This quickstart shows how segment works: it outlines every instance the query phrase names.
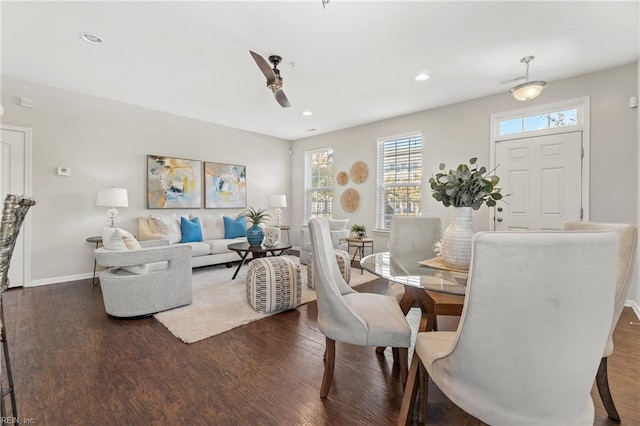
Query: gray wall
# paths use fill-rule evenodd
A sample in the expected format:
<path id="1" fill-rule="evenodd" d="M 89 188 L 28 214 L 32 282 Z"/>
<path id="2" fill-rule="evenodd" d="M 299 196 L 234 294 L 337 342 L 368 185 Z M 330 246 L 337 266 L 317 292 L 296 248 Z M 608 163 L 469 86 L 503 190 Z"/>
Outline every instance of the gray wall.
<path id="1" fill-rule="evenodd" d="M 348 170 L 354 160 L 363 160 L 370 166 L 370 175 L 367 181 L 358 185 L 350 183 L 342 187 L 336 185 L 334 195 L 334 218 L 351 218 L 350 223 L 364 224 L 371 230 L 375 229 L 376 139 L 416 131 L 422 131 L 424 152 L 423 214 L 442 216 L 443 226 L 449 226 L 448 210 L 431 198 L 427 180 L 436 171 L 440 162 L 455 165 L 477 155 L 480 164 L 489 166 L 490 126 L 490 114 L 586 96 L 591 98 L 591 144 L 590 221 L 637 223 L 638 193 L 638 144 L 637 111 L 629 108 L 629 96 L 636 96 L 638 84 L 637 64 L 631 64 L 549 83 L 542 95 L 537 99 L 524 103 L 516 101 L 507 93 L 487 97 L 296 141 L 293 145 L 292 168 L 292 225 L 297 228 L 292 234 L 298 238 L 303 219 L 303 196 L 304 150 L 333 145 L 335 171 Z M 357 189 L 361 196 L 361 207 L 351 215 L 343 212 L 339 204 L 340 195 L 348 186 Z M 489 221 L 489 209 L 484 207 L 474 213 L 475 230 L 487 230 Z M 388 233 L 370 233 L 375 239 L 375 251 L 383 251 L 387 249 Z M 635 296 L 638 301 L 638 289 Z"/>
<path id="2" fill-rule="evenodd" d="M 38 203 L 30 212 L 32 223 L 32 284 L 43 284 L 87 277 L 93 267 L 92 245 L 84 241 L 86 237 L 100 234 L 107 221 L 105 208 L 95 206 L 97 190 L 102 187 L 116 186 L 128 188 L 129 208 L 119 208 L 120 226 L 137 234 L 137 216 L 167 213 L 221 212 L 225 210 L 146 210 L 146 155 L 151 154 L 246 165 L 248 186 L 247 191 L 248 205 L 266 208 L 270 194 L 287 194 L 290 186 L 290 142 L 279 139 L 98 98 L 3 77 L 2 82 L 2 101 L 5 111 L 2 123 L 33 128 L 32 163 L 33 195 Z M 59 177 L 54 172 L 59 165 L 71 167 L 71 177 Z M 33 99 L 33 110 L 19 107 L 19 96 Z M 224 211 L 234 216 L 242 209 Z"/>

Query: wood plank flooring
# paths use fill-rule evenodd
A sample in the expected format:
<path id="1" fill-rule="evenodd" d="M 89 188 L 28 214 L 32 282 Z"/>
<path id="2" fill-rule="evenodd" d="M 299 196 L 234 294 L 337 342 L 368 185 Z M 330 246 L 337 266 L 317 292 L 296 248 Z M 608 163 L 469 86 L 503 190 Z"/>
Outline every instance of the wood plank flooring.
<path id="1" fill-rule="evenodd" d="M 395 425 L 401 401 L 401 382 L 389 351 L 378 357 L 373 349 L 337 343 L 334 382 L 326 401 L 318 398 L 323 370 L 324 337 L 316 328 L 317 306 L 314 302 L 191 345 L 182 343 L 152 317 L 133 320 L 113 319 L 104 312 L 100 287 L 92 287 L 89 279 L 75 282 L 32 288 L 8 290 L 4 297 L 6 321 L 20 417 L 32 418 L 38 425 L 182 425 Z M 623 425 L 640 425 L 640 324 L 630 308 L 626 308 L 615 335 L 615 352 L 609 361 L 610 383 Z M 429 425 L 479 425 L 478 421 L 456 407 L 431 383 L 428 413 Z M 595 390 L 596 425 L 614 425 L 607 417 Z M 379 280 L 359 287 L 360 291 L 385 292 L 386 281 Z M 440 323 L 440 329 L 456 329 L 457 317 L 445 317 Z M 413 310 L 409 317 L 413 327 L 417 328 L 418 312 Z"/>

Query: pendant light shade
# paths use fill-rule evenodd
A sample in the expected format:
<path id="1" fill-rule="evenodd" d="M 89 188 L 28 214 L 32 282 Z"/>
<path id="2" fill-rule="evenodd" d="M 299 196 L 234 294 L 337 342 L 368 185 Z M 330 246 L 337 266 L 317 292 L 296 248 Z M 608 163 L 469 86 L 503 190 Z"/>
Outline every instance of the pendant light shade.
<path id="1" fill-rule="evenodd" d="M 526 64 L 526 82 L 518 85 L 510 89 L 510 93 L 513 95 L 516 100 L 521 101 L 526 101 L 535 98 L 540 95 L 543 90 L 548 83 L 544 81 L 529 81 L 529 63 L 536 57 L 532 56 L 523 57 L 520 62 Z"/>

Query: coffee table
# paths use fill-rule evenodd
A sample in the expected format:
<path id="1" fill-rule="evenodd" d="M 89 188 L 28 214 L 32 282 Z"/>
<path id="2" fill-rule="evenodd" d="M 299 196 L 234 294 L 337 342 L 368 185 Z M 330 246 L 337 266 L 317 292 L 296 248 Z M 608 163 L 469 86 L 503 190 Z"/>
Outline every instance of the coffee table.
<path id="1" fill-rule="evenodd" d="M 251 253 L 253 259 L 262 257 L 266 257 L 270 252 L 272 256 L 280 256 L 284 251 L 292 248 L 291 243 L 280 242 L 273 246 L 266 246 L 262 245 L 258 246 L 253 246 L 246 242 L 241 242 L 228 245 L 228 249 L 236 252 L 241 257 L 241 261 L 232 278 L 235 279 L 240 269 L 246 263 L 248 255 Z"/>

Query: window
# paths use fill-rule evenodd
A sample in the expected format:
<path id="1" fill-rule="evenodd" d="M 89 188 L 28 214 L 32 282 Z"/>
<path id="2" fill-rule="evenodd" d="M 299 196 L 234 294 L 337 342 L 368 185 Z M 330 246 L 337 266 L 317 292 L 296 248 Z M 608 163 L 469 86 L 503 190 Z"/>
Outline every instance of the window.
<path id="1" fill-rule="evenodd" d="M 333 186 L 333 148 L 324 148 L 305 152 L 304 210 L 304 216 L 305 224 L 313 216 L 319 217 L 332 218 Z"/>
<path id="2" fill-rule="evenodd" d="M 522 116 L 515 118 L 504 119 L 499 121 L 499 136 L 510 135 L 520 133 L 571 126 L 577 126 L 579 120 L 577 108 L 570 109 L 526 116 Z"/>
<path id="3" fill-rule="evenodd" d="M 413 134 L 409 136 L 378 140 L 377 150 L 377 201 L 376 227 L 380 230 L 390 230 L 391 216 L 396 215 L 408 215 L 417 216 L 421 214 L 422 157 L 422 134 Z"/>

